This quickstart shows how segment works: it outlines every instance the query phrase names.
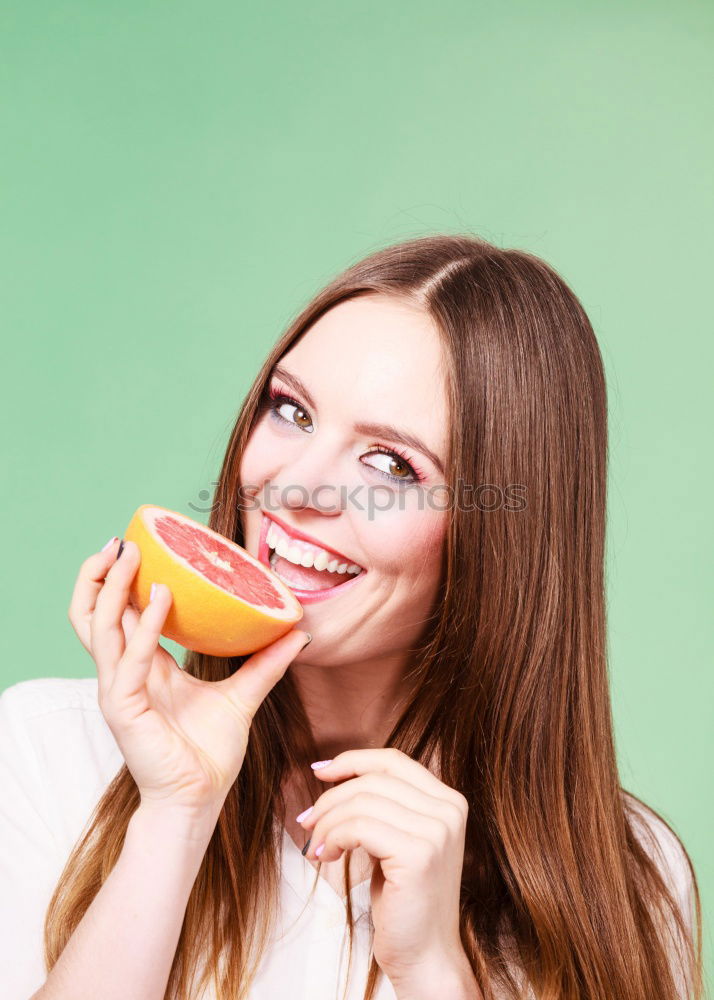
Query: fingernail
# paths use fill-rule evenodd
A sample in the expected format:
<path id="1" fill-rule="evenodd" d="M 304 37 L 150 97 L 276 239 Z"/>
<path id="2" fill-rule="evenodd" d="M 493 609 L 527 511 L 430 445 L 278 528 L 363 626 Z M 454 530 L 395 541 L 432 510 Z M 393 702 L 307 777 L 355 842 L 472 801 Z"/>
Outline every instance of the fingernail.
<path id="1" fill-rule="evenodd" d="M 316 857 L 320 857 L 324 849 L 325 845 L 323 842 L 322 844 L 318 846 L 315 850 L 315 855 Z"/>
<path id="2" fill-rule="evenodd" d="M 150 595 L 150 603 L 154 598 L 157 590 L 157 586 L 156 582 L 151 584 Z"/>
<path id="3" fill-rule="evenodd" d="M 103 552 L 110 548 L 117 540 L 118 536 L 114 536 L 102 547 L 101 551 Z"/>
<path id="4" fill-rule="evenodd" d="M 332 763 L 332 759 L 326 760 L 315 762 L 310 765 L 313 770 L 321 769 L 327 766 Z"/>
<path id="5" fill-rule="evenodd" d="M 309 807 L 309 808 L 302 812 L 297 816 L 295 821 L 298 823 L 302 822 L 313 810 L 313 806 Z"/>
<path id="6" fill-rule="evenodd" d="M 122 538 L 118 551 L 117 556 L 115 561 L 119 559 L 122 554 L 125 544 L 124 540 Z"/>
<path id="7" fill-rule="evenodd" d="M 304 643 L 302 648 L 304 649 L 312 640 L 312 636 L 309 632 L 305 634 L 307 635 L 307 637 L 306 641 Z"/>
<path id="8" fill-rule="evenodd" d="M 309 848 L 311 840 L 311 838 L 308 839 L 308 840 L 301 851 L 302 855 L 305 856 L 307 851 Z"/>

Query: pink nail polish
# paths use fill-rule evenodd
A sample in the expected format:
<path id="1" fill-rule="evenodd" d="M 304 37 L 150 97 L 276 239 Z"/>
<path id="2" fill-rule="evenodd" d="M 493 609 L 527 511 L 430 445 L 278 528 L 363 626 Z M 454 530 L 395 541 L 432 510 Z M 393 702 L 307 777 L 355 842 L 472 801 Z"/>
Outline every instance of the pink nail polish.
<path id="1" fill-rule="evenodd" d="M 102 547 L 101 551 L 103 552 L 110 548 L 117 540 L 119 536 L 114 536 Z"/>
<path id="2" fill-rule="evenodd" d="M 307 809 L 299 814 L 296 818 L 296 822 L 299 823 L 303 821 L 313 810 L 313 805 Z"/>
<path id="3" fill-rule="evenodd" d="M 332 763 L 332 759 L 326 760 L 315 762 L 310 765 L 313 770 L 320 769 L 327 766 Z"/>
<path id="4" fill-rule="evenodd" d="M 324 850 L 325 845 L 326 844 L 322 843 L 315 850 L 315 855 L 316 857 L 320 857 Z"/>

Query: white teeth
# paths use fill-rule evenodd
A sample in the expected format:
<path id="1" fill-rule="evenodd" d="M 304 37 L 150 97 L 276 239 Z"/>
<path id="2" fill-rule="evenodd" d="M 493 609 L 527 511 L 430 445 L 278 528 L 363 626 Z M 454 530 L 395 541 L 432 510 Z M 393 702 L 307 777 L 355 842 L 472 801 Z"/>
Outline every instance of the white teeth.
<path id="1" fill-rule="evenodd" d="M 297 565 L 301 565 L 302 557 L 302 551 L 299 546 L 295 545 L 290 545 L 286 557 L 288 560 Z"/>
<path id="2" fill-rule="evenodd" d="M 332 558 L 327 551 L 309 543 L 299 542 L 288 537 L 275 523 L 271 523 L 267 532 L 266 539 L 269 549 L 273 550 L 279 556 L 286 559 L 294 564 L 307 568 L 313 567 L 320 571 L 337 572 L 341 574 L 357 574 L 361 572 L 361 567 L 353 563 L 341 562 L 336 558 Z"/>
<path id="3" fill-rule="evenodd" d="M 318 570 L 322 571 L 326 569 L 329 560 L 326 552 L 320 552 L 315 558 L 313 563 L 313 567 Z"/>

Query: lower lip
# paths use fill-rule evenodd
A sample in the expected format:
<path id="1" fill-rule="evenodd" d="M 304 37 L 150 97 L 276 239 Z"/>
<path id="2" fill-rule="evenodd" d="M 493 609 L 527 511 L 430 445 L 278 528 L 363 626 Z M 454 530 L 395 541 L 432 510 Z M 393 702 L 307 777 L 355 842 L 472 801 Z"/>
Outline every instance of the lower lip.
<path id="1" fill-rule="evenodd" d="M 307 604 L 316 603 L 345 592 L 353 587 L 367 572 L 363 570 L 358 574 L 345 582 L 326 589 L 314 591 L 299 590 L 282 581 L 288 587 L 301 604 Z M 271 522 L 267 515 L 262 515 L 262 522 L 259 544 L 258 560 L 274 572 L 270 566 L 270 558 L 271 552 L 267 543 L 267 535 Z"/>

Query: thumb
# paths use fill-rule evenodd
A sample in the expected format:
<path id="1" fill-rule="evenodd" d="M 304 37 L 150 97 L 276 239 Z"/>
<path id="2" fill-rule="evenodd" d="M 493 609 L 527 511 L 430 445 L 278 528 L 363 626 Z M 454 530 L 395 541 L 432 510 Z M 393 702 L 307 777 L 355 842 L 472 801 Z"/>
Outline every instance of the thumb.
<path id="1" fill-rule="evenodd" d="M 249 712 L 251 720 L 270 691 L 283 676 L 290 664 L 298 654 L 312 639 L 311 634 L 301 630 L 293 629 L 272 643 L 250 656 L 236 672 L 219 683 L 229 697 L 241 707 Z"/>

